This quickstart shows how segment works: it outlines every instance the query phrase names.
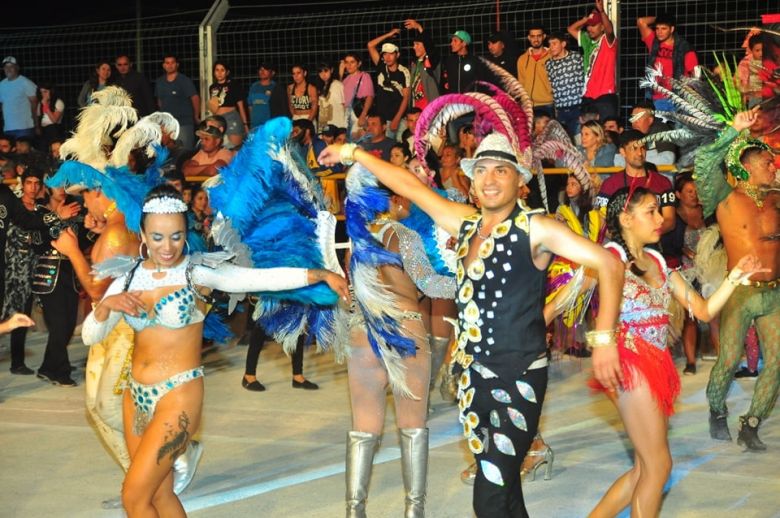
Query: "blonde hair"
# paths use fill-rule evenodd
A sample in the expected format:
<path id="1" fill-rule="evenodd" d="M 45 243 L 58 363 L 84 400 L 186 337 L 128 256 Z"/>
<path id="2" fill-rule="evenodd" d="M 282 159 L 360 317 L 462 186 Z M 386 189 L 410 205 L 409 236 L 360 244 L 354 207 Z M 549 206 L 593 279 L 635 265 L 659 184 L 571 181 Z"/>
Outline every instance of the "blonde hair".
<path id="1" fill-rule="evenodd" d="M 597 140 L 599 144 L 598 146 L 599 148 L 603 146 L 607 143 L 607 139 L 605 131 L 603 127 L 599 122 L 594 120 L 590 120 L 582 124 L 582 130 L 586 128 L 592 131 L 596 136 Z"/>

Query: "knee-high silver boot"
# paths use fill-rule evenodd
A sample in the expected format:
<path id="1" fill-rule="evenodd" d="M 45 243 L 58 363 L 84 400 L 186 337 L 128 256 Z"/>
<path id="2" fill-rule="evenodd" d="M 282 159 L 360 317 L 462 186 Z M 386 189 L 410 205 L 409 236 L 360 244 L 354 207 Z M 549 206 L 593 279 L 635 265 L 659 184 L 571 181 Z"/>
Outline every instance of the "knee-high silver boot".
<path id="1" fill-rule="evenodd" d="M 347 438 L 346 467 L 346 518 L 366 518 L 366 502 L 374 455 L 379 445 L 380 436 L 366 432 L 349 431 Z"/>
<path id="2" fill-rule="evenodd" d="M 404 518 L 423 518 L 425 514 L 425 505 L 429 448 L 429 430 L 426 428 L 400 429 L 400 439 L 403 481 L 406 493 Z"/>

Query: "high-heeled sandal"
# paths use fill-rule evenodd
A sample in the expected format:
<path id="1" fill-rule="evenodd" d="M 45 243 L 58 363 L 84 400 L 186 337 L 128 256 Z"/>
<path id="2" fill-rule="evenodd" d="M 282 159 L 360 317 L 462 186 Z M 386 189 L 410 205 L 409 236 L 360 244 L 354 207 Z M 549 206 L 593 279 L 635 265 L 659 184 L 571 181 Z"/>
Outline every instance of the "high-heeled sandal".
<path id="1" fill-rule="evenodd" d="M 535 481 L 536 472 L 541 466 L 545 466 L 544 480 L 551 480 L 552 468 L 554 458 L 554 454 L 551 448 L 545 444 L 543 450 L 529 450 L 526 455 L 520 474 L 522 478 L 529 473 L 531 474 L 531 481 Z M 529 461 L 530 466 L 526 466 L 526 460 L 533 459 L 530 463 Z"/>

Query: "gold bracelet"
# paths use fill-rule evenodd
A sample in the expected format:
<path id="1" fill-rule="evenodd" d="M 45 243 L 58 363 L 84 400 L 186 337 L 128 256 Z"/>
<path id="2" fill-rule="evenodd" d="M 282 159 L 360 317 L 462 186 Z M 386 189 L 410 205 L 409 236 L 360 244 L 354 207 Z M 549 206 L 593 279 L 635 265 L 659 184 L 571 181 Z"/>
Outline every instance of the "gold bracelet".
<path id="1" fill-rule="evenodd" d="M 341 163 L 348 166 L 353 164 L 355 160 L 354 157 L 355 152 L 358 146 L 353 143 L 348 143 L 342 145 L 340 149 L 339 155 Z"/>
<path id="2" fill-rule="evenodd" d="M 612 347 L 616 346 L 616 333 L 614 329 L 607 330 L 595 330 L 586 332 L 585 336 L 586 340 L 587 348 L 591 349 L 603 347 Z"/>

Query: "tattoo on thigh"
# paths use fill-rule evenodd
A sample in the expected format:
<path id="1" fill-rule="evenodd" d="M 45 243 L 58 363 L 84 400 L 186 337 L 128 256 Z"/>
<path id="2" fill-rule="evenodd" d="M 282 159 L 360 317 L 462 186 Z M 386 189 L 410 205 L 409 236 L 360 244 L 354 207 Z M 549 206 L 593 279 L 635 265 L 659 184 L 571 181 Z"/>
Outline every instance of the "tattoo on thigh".
<path id="1" fill-rule="evenodd" d="M 186 450 L 190 435 L 188 428 L 190 424 L 190 420 L 186 413 L 182 412 L 178 419 L 178 431 L 174 430 L 172 426 L 168 425 L 169 428 L 166 434 L 166 441 L 158 451 L 157 458 L 157 464 L 159 465 L 166 455 L 170 455 L 171 461 L 173 461 Z"/>

